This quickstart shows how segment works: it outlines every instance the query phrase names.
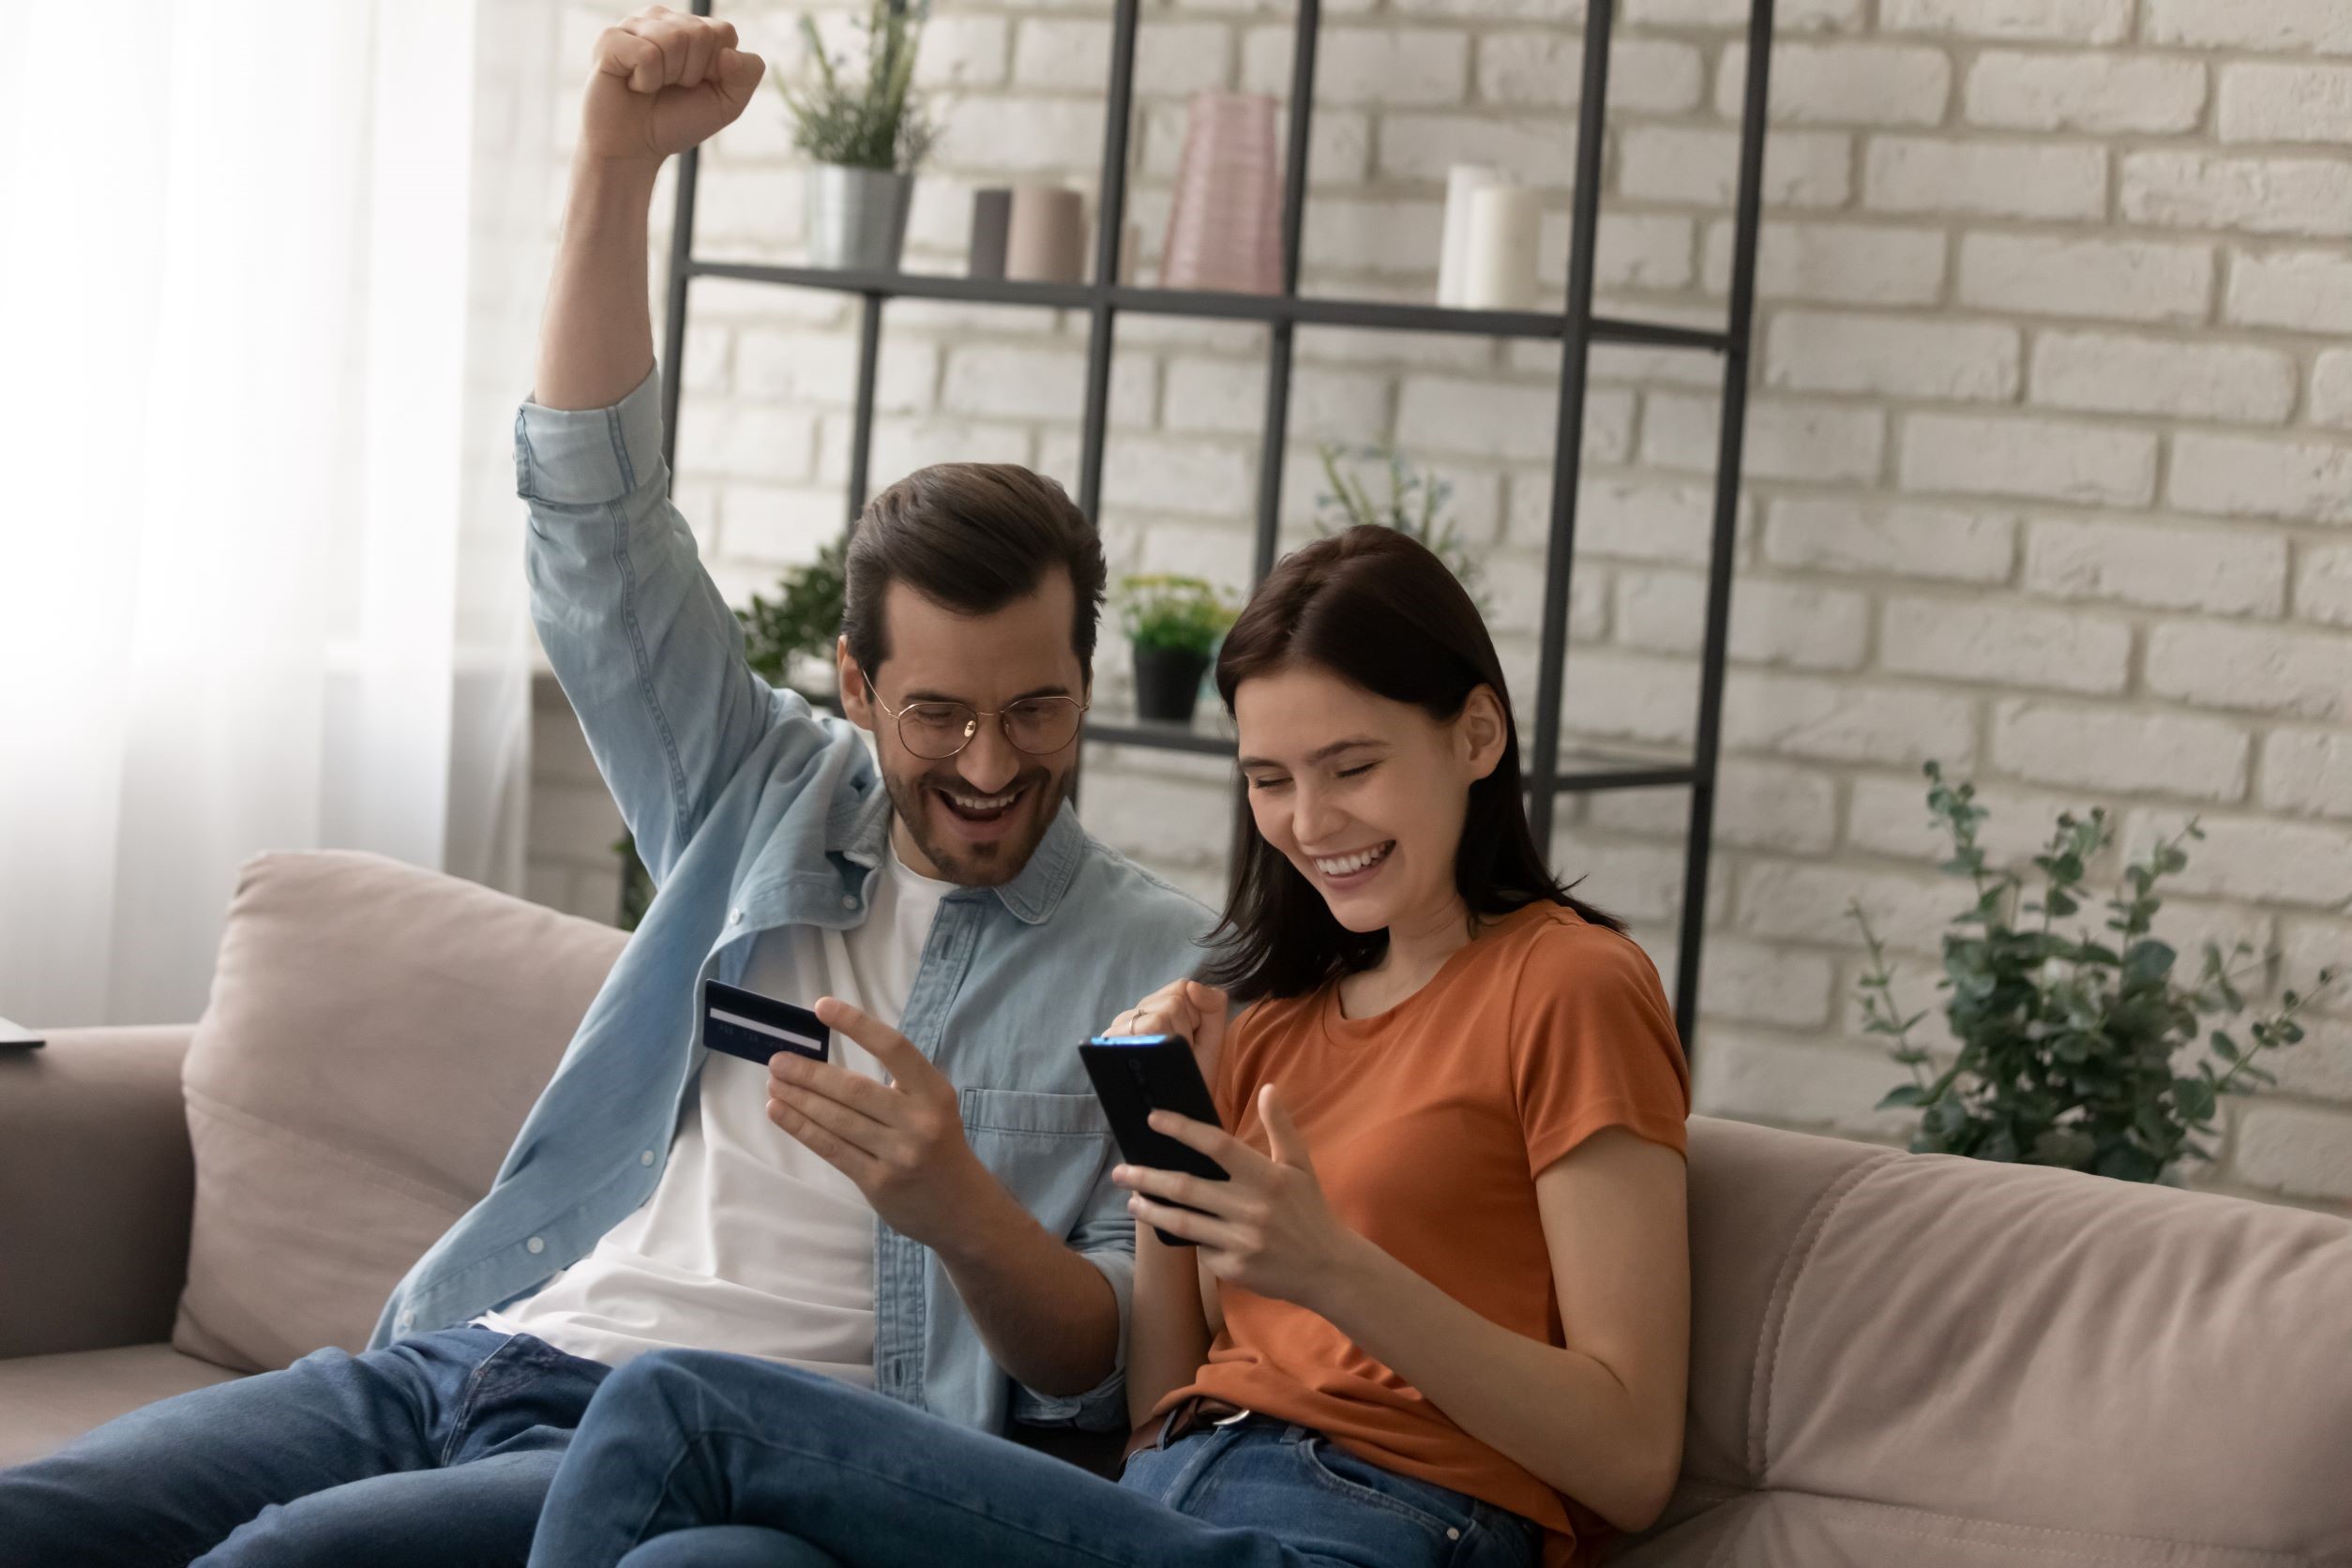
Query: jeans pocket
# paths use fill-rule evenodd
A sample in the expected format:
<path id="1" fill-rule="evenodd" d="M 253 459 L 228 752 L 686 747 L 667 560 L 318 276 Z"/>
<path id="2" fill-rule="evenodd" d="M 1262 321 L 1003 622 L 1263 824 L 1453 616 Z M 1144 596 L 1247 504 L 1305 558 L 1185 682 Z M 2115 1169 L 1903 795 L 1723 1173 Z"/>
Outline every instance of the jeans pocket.
<path id="1" fill-rule="evenodd" d="M 1296 1445 L 1302 1461 L 1318 1485 L 1359 1504 L 1399 1515 L 1421 1526 L 1448 1553 L 1474 1530 L 1475 1517 L 1465 1499 L 1448 1489 L 1394 1472 L 1357 1456 L 1318 1434 L 1305 1437 Z"/>

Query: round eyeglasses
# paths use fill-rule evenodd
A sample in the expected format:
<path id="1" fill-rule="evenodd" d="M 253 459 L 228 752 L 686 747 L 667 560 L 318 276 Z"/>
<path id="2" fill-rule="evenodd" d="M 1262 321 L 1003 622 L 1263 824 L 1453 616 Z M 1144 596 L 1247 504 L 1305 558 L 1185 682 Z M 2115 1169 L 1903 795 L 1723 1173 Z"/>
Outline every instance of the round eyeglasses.
<path id="1" fill-rule="evenodd" d="M 860 667 L 872 704 L 896 721 L 901 743 L 913 757 L 935 761 L 954 757 L 969 745 L 983 718 L 996 718 L 1009 744 L 1023 753 L 1044 757 L 1063 750 L 1076 738 L 1082 716 L 1091 704 L 1066 696 L 1039 696 L 1021 699 L 998 711 L 978 710 L 964 702 L 917 700 L 895 710 L 882 703 L 871 676 Z"/>

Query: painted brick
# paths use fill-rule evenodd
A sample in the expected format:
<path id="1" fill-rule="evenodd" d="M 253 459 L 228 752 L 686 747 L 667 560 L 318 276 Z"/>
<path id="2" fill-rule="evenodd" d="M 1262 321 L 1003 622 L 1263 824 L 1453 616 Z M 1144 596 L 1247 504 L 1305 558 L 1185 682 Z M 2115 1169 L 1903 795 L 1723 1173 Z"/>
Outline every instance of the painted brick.
<path id="1" fill-rule="evenodd" d="M 2352 734 L 2337 731 L 2283 728 L 2272 731 L 2265 739 L 2262 755 L 2260 800 L 2266 806 L 2284 810 L 2352 819 Z"/>
<path id="2" fill-rule="evenodd" d="M 2012 698 L 1996 702 L 1992 710 L 1991 757 L 2003 772 L 2041 783 L 2133 793 L 2150 792 L 2224 803 L 2241 799 L 2246 792 L 2251 744 L 2244 730 L 2221 720 L 2173 713 L 2135 711 L 2113 704 L 2090 705 Z"/>
<path id="3" fill-rule="evenodd" d="M 2054 131 L 2170 133 L 2194 129 L 2202 115 L 2207 93 L 2205 66 L 2196 61 L 2103 53 L 2057 55 L 1987 50 L 1970 66 L 1964 92 L 1964 113 L 1970 123 L 1994 128 Z"/>
<path id="4" fill-rule="evenodd" d="M 2352 66 L 2244 62 L 2222 66 L 2217 104 L 2217 129 L 2223 141 L 2340 143 L 2352 140 Z"/>
<path id="5" fill-rule="evenodd" d="M 2018 520 L 2013 513 L 1904 505 L 1862 498 L 1794 496 L 1772 500 L 1768 510 L 1763 547 L 1765 558 L 1776 565 L 1876 576 L 1905 576 L 1989 583 L 2007 580 L 2013 564 Z"/>
<path id="6" fill-rule="evenodd" d="M 2183 621 L 2152 626 L 2148 635 L 2145 679 L 2150 692 L 2209 706 L 2276 713 L 2312 719 L 2352 719 L 2352 636 L 2222 622 Z"/>
<path id="7" fill-rule="evenodd" d="M 1765 384 L 1801 391 L 1858 393 L 1913 398 L 2005 400 L 2014 396 L 2020 382 L 2019 333 L 2006 324 L 1930 320 L 1918 317 L 1784 309 L 1774 315 L 1767 339 Z"/>
<path id="8" fill-rule="evenodd" d="M 2352 53 L 2352 14 L 2337 0 L 2149 0 L 2145 34 L 2151 42 L 2204 47 Z"/>
<path id="9" fill-rule="evenodd" d="M 2040 143 L 1878 136 L 1866 148 L 1863 182 L 1864 204 L 1876 210 L 1901 213 L 1938 212 L 2049 219 L 2098 219 L 2105 212 L 2107 163 L 2104 148 L 2070 143 Z"/>
<path id="10" fill-rule="evenodd" d="M 1880 665 L 1889 671 L 1945 679 L 2093 693 L 2118 693 L 2126 683 L 2132 641 L 2130 626 L 2103 617 L 1988 601 L 1892 596 L 1883 602 L 1878 654 Z"/>
<path id="11" fill-rule="evenodd" d="M 2156 415 L 2191 419 L 2264 423 L 2283 423 L 2296 400 L 2298 363 L 2282 351 L 2235 344 L 2169 341 L 2107 333 L 2050 331 L 2039 334 L 2033 349 L 2030 400 L 2070 409 Z"/>
<path id="12" fill-rule="evenodd" d="M 1985 417 L 1922 413 L 1905 418 L 1900 453 L 1901 480 L 1906 489 L 2043 497 L 2055 500 L 2138 504 L 2153 497 L 2157 439 L 2148 433 L 2107 426 L 2009 417 Z"/>
<path id="13" fill-rule="evenodd" d="M 1315 52 L 1315 98 L 1319 113 L 1324 104 L 1427 107 L 1458 105 L 1465 93 L 1470 55 L 1470 36 L 1449 28 L 1340 27 L 1321 28 Z M 1293 68 L 1295 29 L 1283 25 L 1252 28 L 1244 38 L 1242 81 L 1244 90 L 1288 98 Z"/>
<path id="14" fill-rule="evenodd" d="M 2133 0 L 1882 0 L 1879 26 L 1888 31 L 1922 31 L 2006 39 L 2028 39 L 2105 44 L 2118 42 L 2128 36 L 2133 17 Z"/>
<path id="15" fill-rule="evenodd" d="M 2274 818 L 2198 814 L 2204 839 L 2187 842 L 2188 866 L 2168 878 L 2166 885 L 2182 893 L 2273 904 L 2301 904 L 2330 911 L 2352 899 L 2352 835 L 2339 825 L 2284 822 Z M 2178 812 L 2139 811 L 2130 813 L 2120 837 L 2127 858 L 2139 860 L 2160 834 L 2168 838 L 2179 831 L 2184 818 Z"/>
<path id="16" fill-rule="evenodd" d="M 1581 97 L 1582 45 L 1580 36 L 1549 28 L 1539 31 L 1489 32 L 1479 38 L 1477 64 L 1477 97 L 1487 102 L 1517 108 L 1573 109 Z M 1611 113 L 1676 113 L 1697 108 L 1703 96 L 1705 77 L 1701 53 L 1692 45 L 1675 40 L 1632 37 L 1612 38 L 1608 102 Z"/>
<path id="17" fill-rule="evenodd" d="M 1946 238 L 1940 231 L 1832 221 L 1774 220 L 1762 224 L 1757 246 L 1756 290 L 1760 299 L 1787 298 L 1844 305 L 1929 304 L 1939 298 L 1945 275 Z M 1722 294 L 1728 290 L 1734 233 L 1731 223 L 1718 220 L 1708 228 L 1703 275 L 1709 292 Z"/>
<path id="18" fill-rule="evenodd" d="M 2252 514 L 2297 521 L 2352 523 L 2352 445 L 2218 434 L 2184 430 L 2174 435 L 2169 490 L 2171 503 L 2185 509 L 2231 516 Z"/>
<path id="19" fill-rule="evenodd" d="M 2308 415 L 2313 423 L 2352 429 L 2352 351 L 2331 349 L 2321 352 L 2314 360 L 2309 394 Z"/>
<path id="20" fill-rule="evenodd" d="M 2352 234 L 2352 163 L 2337 158 L 2235 157 L 2200 152 L 2146 151 L 2124 153 L 2121 161 L 2120 204 L 2124 218 L 2135 223 L 2235 230 L 2250 233 L 2339 236 Z"/>
<path id="21" fill-rule="evenodd" d="M 2280 327 L 2301 332 L 2352 333 L 2352 260 L 2338 250 L 2254 253 L 2232 253 L 2224 313 L 2230 322 L 2250 325 Z"/>
<path id="22" fill-rule="evenodd" d="M 1989 309 L 2145 321 L 2201 322 L 2209 314 L 2213 272 L 2212 252 L 2207 246 L 2168 241 L 2093 239 L 1984 233 L 1963 235 L 1960 250 L 1958 294 L 1961 303 Z"/>
<path id="23" fill-rule="evenodd" d="M 1949 57 L 1939 49 L 1901 44 L 1794 41 L 1775 43 L 1771 65 L 1770 114 L 1774 123 L 1819 125 L 1920 126 L 1938 123 L 1951 95 L 1952 70 Z M 1741 113 L 1748 55 L 1744 42 L 1728 45 L 1722 53 L 1716 75 L 1715 101 L 1718 113 L 1734 119 Z"/>
<path id="24" fill-rule="evenodd" d="M 1975 745 L 1974 705 L 1970 699 L 1914 685 L 1832 679 L 1735 669 L 1726 672 L 1722 723 L 1726 746 L 1830 761 L 1916 764 L 1936 757 L 1950 766 L 1964 765 L 1972 758 Z"/>
<path id="25" fill-rule="evenodd" d="M 1628 197 L 1723 208 L 1732 200 L 1736 182 L 1737 131 L 1676 126 L 1634 125 L 1621 132 L 1619 188 Z M 1830 207 L 1845 204 L 1850 192 L 1850 143 L 1844 134 L 1816 131 L 1786 131 L 1767 138 L 1763 170 L 1763 199 L 1769 206 Z"/>
<path id="26" fill-rule="evenodd" d="M 1499 118 L 1453 113 L 1393 112 L 1380 116 L 1377 132 L 1376 168 L 1384 178 L 1445 183 L 1450 164 L 1464 161 L 1492 164 L 1529 184 L 1562 189 L 1572 182 L 1575 158 L 1575 121 L 1566 118 L 1545 119 L 1521 114 Z"/>
<path id="27" fill-rule="evenodd" d="M 2352 627 L 2352 546 L 2307 547 L 2299 552 L 2294 601 L 2296 613 L 2302 618 Z"/>
<path id="28" fill-rule="evenodd" d="M 1748 478 L 1779 478 L 1870 480 L 1879 472 L 1884 438 L 1884 415 L 1875 408 L 1758 398 L 1747 404 L 1741 471 Z M 1717 398 L 1660 391 L 1645 398 L 1641 460 L 1657 466 L 1711 472 L 1715 469 L 1721 404 Z"/>
<path id="29" fill-rule="evenodd" d="M 2221 528 L 2052 517 L 2032 520 L 2027 533 L 2024 580 L 2029 591 L 2053 597 L 2115 600 L 2154 609 L 2276 616 L 2284 607 L 2287 560 L 2285 540 L 2247 527 Z"/>

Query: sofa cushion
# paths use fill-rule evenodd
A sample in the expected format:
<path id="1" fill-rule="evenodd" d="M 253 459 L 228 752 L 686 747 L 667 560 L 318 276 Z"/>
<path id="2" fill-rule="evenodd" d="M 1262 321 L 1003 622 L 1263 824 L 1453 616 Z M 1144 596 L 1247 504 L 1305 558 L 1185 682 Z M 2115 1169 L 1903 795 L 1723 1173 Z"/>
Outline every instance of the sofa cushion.
<path id="1" fill-rule="evenodd" d="M 43 1455 L 91 1428 L 158 1399 L 242 1376 L 179 1352 L 162 1341 L 114 1349 L 0 1359 L 0 1470 Z"/>
<path id="2" fill-rule="evenodd" d="M 197 1174 L 188 1268 L 171 1343 L 204 1360 L 249 1371 L 279 1367 L 324 1344 L 360 1349 L 386 1296 L 413 1261 L 482 1195 L 626 939 L 626 933 L 372 853 L 267 852 L 247 862 L 228 912 L 210 999 L 190 1044 L 183 1079 Z"/>
<path id="3" fill-rule="evenodd" d="M 2352 1223 L 2327 1214 L 2065 1171 L 1899 1152 L 1701 1117 L 1690 1124 L 1694 1352 L 1682 1490 L 1666 1520 L 1615 1559 L 1643 1568 L 1725 1561 L 1761 1565 L 1901 1560 L 1916 1568 L 2064 1558 L 2088 1562 L 2216 1564 L 2352 1553 Z"/>

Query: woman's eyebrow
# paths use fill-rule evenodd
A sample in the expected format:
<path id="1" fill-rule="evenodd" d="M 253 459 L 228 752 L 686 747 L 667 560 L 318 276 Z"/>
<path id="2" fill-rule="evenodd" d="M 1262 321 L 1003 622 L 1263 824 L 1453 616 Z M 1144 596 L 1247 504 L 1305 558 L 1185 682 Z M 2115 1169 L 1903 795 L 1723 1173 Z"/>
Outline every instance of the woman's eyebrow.
<path id="1" fill-rule="evenodd" d="M 1351 748 L 1383 745 L 1376 736 L 1357 736 L 1334 742 L 1319 748 L 1304 759 L 1307 763 L 1312 764 Z M 1278 767 L 1284 765 L 1271 759 L 1256 757 L 1242 757 L 1237 759 L 1237 765 L 1242 768 L 1258 767 Z"/>

